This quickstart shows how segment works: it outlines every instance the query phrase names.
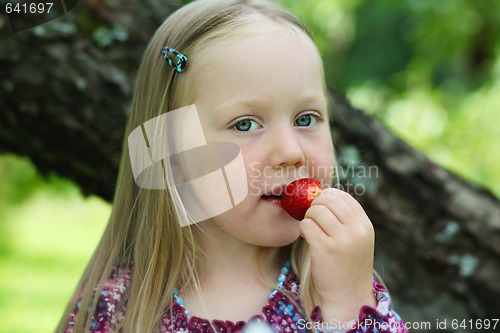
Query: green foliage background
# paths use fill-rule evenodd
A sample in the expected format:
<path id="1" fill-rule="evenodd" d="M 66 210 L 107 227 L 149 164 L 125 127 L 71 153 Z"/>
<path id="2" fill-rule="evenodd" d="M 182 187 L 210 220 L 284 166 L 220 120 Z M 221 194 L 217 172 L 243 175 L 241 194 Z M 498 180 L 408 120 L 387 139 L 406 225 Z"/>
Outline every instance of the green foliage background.
<path id="1" fill-rule="evenodd" d="M 324 59 L 329 86 L 346 94 L 353 104 L 377 117 L 397 134 L 438 163 L 500 196 L 500 156 L 497 151 L 500 143 L 500 35 L 500 2 L 495 0 L 470 1 L 466 0 L 308 0 L 304 1 L 282 0 L 283 5 L 299 16 L 311 28 Z M 75 285 L 98 241 L 111 210 L 110 205 L 95 197 L 83 198 L 75 184 L 53 175 L 42 179 L 27 157 L 1 155 L 0 160 L 0 296 L 0 332 L 48 332 L 54 329 Z M 59 24 L 66 19 L 62 17 L 47 24 Z"/>
<path id="2" fill-rule="evenodd" d="M 330 0 L 302 1 L 283 0 L 284 4 L 300 17 L 312 31 L 323 56 L 329 86 L 346 94 L 352 104 L 378 118 L 394 132 L 439 164 L 460 175 L 469 181 L 490 190 L 500 197 L 500 156 L 498 149 L 500 142 L 500 32 L 500 2 L 495 0 L 470 1 L 466 0 L 367 0 L 335 1 Z"/>
<path id="3" fill-rule="evenodd" d="M 2 178 L 0 185 L 0 320 L 0 332 L 19 333 L 53 331 L 72 292 L 102 233 L 111 208 L 109 204 L 96 197 L 83 198 L 75 184 L 53 174 L 43 179 L 28 158 L 3 153 L 0 157 L 0 174 Z"/>

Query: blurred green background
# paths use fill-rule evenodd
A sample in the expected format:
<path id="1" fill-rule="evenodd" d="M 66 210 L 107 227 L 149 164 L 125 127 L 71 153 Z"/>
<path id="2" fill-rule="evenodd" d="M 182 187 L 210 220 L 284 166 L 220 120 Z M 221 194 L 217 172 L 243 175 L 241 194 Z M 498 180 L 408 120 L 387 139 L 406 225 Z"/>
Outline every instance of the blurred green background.
<path id="1" fill-rule="evenodd" d="M 382 121 L 394 132 L 435 161 L 473 183 L 490 190 L 500 198 L 500 110 L 500 0 L 471 1 L 465 0 L 314 0 L 302 1 L 282 0 L 283 5 L 300 17 L 312 31 L 323 56 L 329 86 L 346 94 L 352 103 Z M 0 156 L 0 332 L 52 332 L 82 272 L 101 235 L 112 207 L 98 197 L 83 197 L 76 185 L 55 175 L 41 176 L 28 158 L 5 154 Z M 68 19 L 63 16 L 49 24 Z"/>
<path id="2" fill-rule="evenodd" d="M 75 184 L 54 175 L 42 178 L 29 159 L 3 153 L 0 157 L 0 173 L 1 177 L 0 190 L 0 328 L 0 332 L 49 332 L 53 331 L 72 292 L 102 233 L 111 208 L 109 204 L 96 197 L 83 198 Z"/>

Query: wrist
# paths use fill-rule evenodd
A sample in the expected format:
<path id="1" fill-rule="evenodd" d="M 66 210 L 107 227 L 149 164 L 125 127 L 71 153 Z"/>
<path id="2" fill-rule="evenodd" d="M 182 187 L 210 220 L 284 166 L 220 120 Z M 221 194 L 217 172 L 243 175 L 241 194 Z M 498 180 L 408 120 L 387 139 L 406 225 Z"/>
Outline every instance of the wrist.
<path id="1" fill-rule="evenodd" d="M 372 291 L 370 294 L 363 297 L 357 297 L 352 295 L 344 298 L 336 297 L 335 300 L 325 299 L 321 299 L 321 316 L 323 321 L 329 321 L 334 320 L 338 322 L 348 322 L 357 319 L 360 311 L 363 306 L 369 306 L 375 308 L 377 307 L 377 301 Z"/>

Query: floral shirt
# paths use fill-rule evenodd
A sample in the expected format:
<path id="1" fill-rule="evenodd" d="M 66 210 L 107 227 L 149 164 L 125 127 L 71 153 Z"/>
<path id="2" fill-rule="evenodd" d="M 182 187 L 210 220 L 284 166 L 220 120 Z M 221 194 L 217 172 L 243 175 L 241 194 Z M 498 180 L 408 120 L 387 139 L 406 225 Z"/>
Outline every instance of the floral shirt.
<path id="1" fill-rule="evenodd" d="M 309 322 L 302 317 L 302 311 L 296 305 L 300 306 L 300 282 L 294 272 L 285 266 L 275 289 L 270 295 L 268 304 L 262 308 L 262 313 L 251 317 L 247 322 L 241 321 L 234 323 L 230 321 L 213 320 L 212 324 L 218 332 L 241 332 L 245 333 L 258 332 L 285 332 L 289 333 L 304 332 L 347 333 L 404 333 L 408 332 L 403 321 L 389 306 L 390 298 L 384 287 L 373 280 L 373 290 L 378 304 L 376 308 L 365 306 L 361 308 L 357 319 L 347 323 L 343 323 L 335 321 L 322 321 L 320 308 L 316 306 L 313 310 Z M 133 268 L 113 271 L 105 284 L 99 297 L 97 306 L 92 318 L 90 331 L 96 333 L 109 333 L 114 326 L 124 318 L 126 305 L 122 308 L 117 307 L 131 281 Z M 209 321 L 195 316 L 190 316 L 188 310 L 183 306 L 181 298 L 174 293 L 174 300 L 172 305 L 162 318 L 159 332 L 181 332 L 214 333 Z M 80 308 L 81 294 L 70 316 L 70 320 L 66 329 L 66 333 L 73 332 L 74 321 Z M 284 290 L 294 297 L 293 301 L 285 295 Z"/>

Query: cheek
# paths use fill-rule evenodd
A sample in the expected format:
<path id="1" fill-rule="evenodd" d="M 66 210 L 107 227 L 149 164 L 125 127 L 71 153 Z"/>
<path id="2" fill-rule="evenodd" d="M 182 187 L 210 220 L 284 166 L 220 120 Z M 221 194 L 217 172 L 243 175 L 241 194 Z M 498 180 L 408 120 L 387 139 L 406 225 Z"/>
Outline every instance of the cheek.
<path id="1" fill-rule="evenodd" d="M 247 178 L 251 179 L 252 178 L 257 178 L 260 176 L 262 169 L 262 162 L 258 153 L 256 150 L 248 147 L 241 148 L 241 149 L 245 165 L 247 176 Z"/>
<path id="2" fill-rule="evenodd" d="M 335 161 L 333 149 L 333 145 L 331 139 L 326 139 L 319 141 L 312 147 L 310 148 L 309 153 L 307 157 L 309 172 L 313 177 L 321 181 L 322 184 L 326 184 L 331 185 L 333 180 L 335 168 Z"/>
<path id="3" fill-rule="evenodd" d="M 242 148 L 242 153 L 245 165 L 247 182 L 248 188 L 248 195 L 253 196 L 259 194 L 260 183 L 260 179 L 263 173 L 263 165 L 258 153 L 254 149 Z"/>

